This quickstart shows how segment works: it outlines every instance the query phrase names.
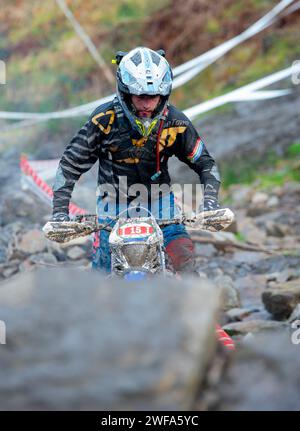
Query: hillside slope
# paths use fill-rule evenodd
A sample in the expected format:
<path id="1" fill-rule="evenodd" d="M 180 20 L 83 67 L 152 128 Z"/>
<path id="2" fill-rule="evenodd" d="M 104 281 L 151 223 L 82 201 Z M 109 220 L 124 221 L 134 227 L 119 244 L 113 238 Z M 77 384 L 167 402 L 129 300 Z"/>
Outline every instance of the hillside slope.
<path id="1" fill-rule="evenodd" d="M 0 46 L 0 58 L 7 62 L 7 84 L 1 88 L 0 102 L 1 110 L 45 112 L 62 109 L 91 101 L 114 91 L 95 62 L 55 2 L 42 3 L 38 1 L 14 0 L 0 10 L 1 33 Z M 67 2 L 72 11 L 94 42 L 113 73 L 116 68 L 109 62 L 118 49 L 128 50 L 137 45 L 144 44 L 154 49 L 165 48 L 172 67 L 198 55 L 240 33 L 279 2 L 272 0 L 222 0 L 216 4 L 202 0 L 190 0 L 183 3 L 172 0 L 145 2 L 141 0 L 118 0 L 100 7 L 97 1 L 72 0 Z M 288 17 L 278 20 L 274 25 L 235 49 L 184 86 L 174 91 L 171 101 L 181 108 L 188 107 L 291 64 L 300 55 L 299 36 L 300 10 Z M 66 142 L 85 119 L 81 117 L 72 120 L 52 121 L 19 131 L 14 130 L 0 136 L 1 142 L 11 142 L 20 144 L 20 138 L 30 152 L 42 141 Z"/>

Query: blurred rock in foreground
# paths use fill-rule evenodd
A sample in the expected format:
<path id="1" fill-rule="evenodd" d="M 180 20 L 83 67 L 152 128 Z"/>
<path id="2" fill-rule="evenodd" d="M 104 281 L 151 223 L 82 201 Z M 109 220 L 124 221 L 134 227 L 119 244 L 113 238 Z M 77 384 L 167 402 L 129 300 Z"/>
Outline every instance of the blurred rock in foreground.
<path id="1" fill-rule="evenodd" d="M 0 410 L 84 410 L 88 409 L 103 410 L 176 410 L 189 409 L 205 375 L 208 364 L 212 361 L 216 348 L 215 325 L 219 303 L 218 292 L 209 281 L 188 279 L 183 283 L 173 279 L 155 280 L 156 283 L 130 284 L 117 280 L 106 280 L 99 275 L 75 270 L 60 270 L 55 269 L 24 273 L 0 284 L 0 317 L 6 323 L 7 345 L 0 345 Z"/>
<path id="2" fill-rule="evenodd" d="M 292 336 L 289 331 L 283 332 L 273 331 L 269 333 L 261 333 L 250 339 L 238 348 L 234 363 L 230 368 L 227 377 L 218 389 L 219 396 L 221 397 L 222 401 L 218 408 L 220 410 L 270 410 L 275 411 L 296 410 L 300 410 L 300 400 L 299 396 L 300 378 L 299 370 L 300 366 L 300 345 L 292 344 Z"/>

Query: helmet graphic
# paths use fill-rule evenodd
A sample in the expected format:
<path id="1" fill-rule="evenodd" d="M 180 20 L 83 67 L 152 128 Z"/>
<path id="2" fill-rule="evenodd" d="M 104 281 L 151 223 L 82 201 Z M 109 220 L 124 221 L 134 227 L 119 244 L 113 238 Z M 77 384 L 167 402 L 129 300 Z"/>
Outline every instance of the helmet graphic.
<path id="1" fill-rule="evenodd" d="M 116 76 L 117 80 L 117 95 L 125 114 L 134 128 L 144 135 L 149 134 L 161 116 L 167 104 L 172 88 L 172 82 L 173 76 L 171 68 L 164 56 L 164 51 L 161 50 L 157 52 L 145 47 L 138 47 L 127 53 L 118 53 L 116 57 L 119 65 Z M 131 95 L 157 95 L 161 96 L 159 104 L 150 123 L 146 127 L 142 127 L 143 120 L 136 117 L 135 113 L 135 109 L 131 101 Z"/>

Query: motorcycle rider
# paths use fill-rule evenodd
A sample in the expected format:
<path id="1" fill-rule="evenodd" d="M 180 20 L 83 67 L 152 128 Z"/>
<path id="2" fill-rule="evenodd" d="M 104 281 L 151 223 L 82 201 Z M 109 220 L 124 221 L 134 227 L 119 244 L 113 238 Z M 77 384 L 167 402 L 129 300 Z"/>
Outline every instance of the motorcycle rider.
<path id="1" fill-rule="evenodd" d="M 168 102 L 172 87 L 172 71 L 162 50 L 154 51 L 145 47 L 138 47 L 127 53 L 117 52 L 116 61 L 118 68 L 116 76 L 117 86 L 116 98 L 97 107 L 88 120 L 73 138 L 62 155 L 53 188 L 53 221 L 69 221 L 69 204 L 75 183 L 83 173 L 89 170 L 99 160 L 97 209 L 99 218 L 103 213 L 103 203 L 107 195 L 101 189 L 101 185 L 108 184 L 114 187 L 119 199 L 121 193 L 126 195 L 128 205 L 133 198 L 128 191 L 133 184 L 142 184 L 150 191 L 152 185 L 170 185 L 170 177 L 168 171 L 168 158 L 174 155 L 197 173 L 204 188 L 204 211 L 219 209 L 218 197 L 220 178 L 216 164 L 190 120 L 180 111 Z M 194 267 L 194 246 L 183 224 L 172 224 L 163 228 L 164 245 L 175 271 L 192 271 Z M 107 231 L 101 230 L 95 236 L 92 268 L 110 272 L 110 257 Z M 124 191 L 122 178 L 127 180 Z M 165 206 L 164 195 L 160 208 Z M 117 211 L 120 209 L 117 203 Z"/>

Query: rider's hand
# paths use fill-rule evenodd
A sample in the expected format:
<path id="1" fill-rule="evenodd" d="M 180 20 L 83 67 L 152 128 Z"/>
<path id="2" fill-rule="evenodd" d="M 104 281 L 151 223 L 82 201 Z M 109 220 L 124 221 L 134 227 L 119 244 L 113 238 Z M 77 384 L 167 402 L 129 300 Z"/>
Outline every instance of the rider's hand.
<path id="1" fill-rule="evenodd" d="M 213 196 L 206 196 L 205 198 L 204 196 L 204 201 L 203 210 L 206 211 L 212 211 L 216 210 L 220 208 L 220 205 L 217 198 Z"/>
<path id="2" fill-rule="evenodd" d="M 51 221 L 58 222 L 70 221 L 69 215 L 65 213 L 59 212 L 58 213 L 54 213 L 52 216 Z"/>

